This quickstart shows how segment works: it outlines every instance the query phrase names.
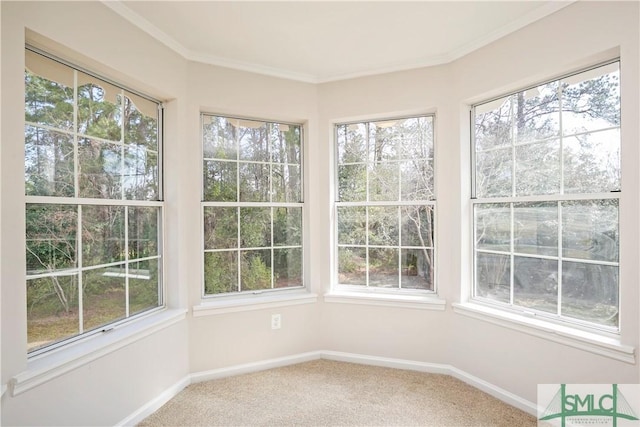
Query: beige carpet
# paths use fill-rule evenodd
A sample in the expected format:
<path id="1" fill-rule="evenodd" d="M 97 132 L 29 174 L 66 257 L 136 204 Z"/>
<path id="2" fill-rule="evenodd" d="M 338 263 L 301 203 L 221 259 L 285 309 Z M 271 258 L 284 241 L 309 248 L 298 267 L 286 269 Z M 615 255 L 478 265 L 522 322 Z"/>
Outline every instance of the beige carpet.
<path id="1" fill-rule="evenodd" d="M 454 378 L 449 376 L 323 360 L 318 360 L 280 368 L 194 384 L 188 387 L 156 412 L 141 422 L 138 426 L 494 426 L 515 427 L 536 425 L 535 418 L 488 395 Z"/>

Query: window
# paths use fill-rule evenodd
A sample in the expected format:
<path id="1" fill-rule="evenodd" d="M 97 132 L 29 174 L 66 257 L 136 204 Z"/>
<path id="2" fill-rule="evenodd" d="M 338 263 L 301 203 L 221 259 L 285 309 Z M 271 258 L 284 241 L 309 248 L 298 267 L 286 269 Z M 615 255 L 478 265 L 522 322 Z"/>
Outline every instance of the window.
<path id="1" fill-rule="evenodd" d="M 160 141 L 162 121 L 158 102 L 28 48 L 25 52 L 25 181 L 26 203 L 26 266 L 28 351 L 37 354 L 75 338 L 106 329 L 110 325 L 163 305 L 161 273 L 162 267 L 161 223 L 162 219 Z"/>
<path id="2" fill-rule="evenodd" d="M 383 289 L 399 291 L 434 291 L 434 222 L 435 200 L 434 193 L 433 116 L 422 116 L 380 121 L 338 124 L 335 129 L 337 146 L 336 155 L 337 182 L 336 225 L 337 284 L 344 289 L 360 290 Z"/>
<path id="3" fill-rule="evenodd" d="M 303 286 L 303 241 L 302 126 L 298 124 L 267 122 L 202 114 L 203 193 L 202 201 L 204 272 L 204 295 L 252 293 Z"/>
<path id="4" fill-rule="evenodd" d="M 618 218 L 620 191 L 620 101 L 619 62 L 612 62 L 514 93 L 473 107 L 475 171 L 473 193 L 475 239 L 474 250 L 475 273 L 473 294 L 476 300 L 571 323 L 611 331 L 618 330 L 619 290 L 619 235 Z"/>

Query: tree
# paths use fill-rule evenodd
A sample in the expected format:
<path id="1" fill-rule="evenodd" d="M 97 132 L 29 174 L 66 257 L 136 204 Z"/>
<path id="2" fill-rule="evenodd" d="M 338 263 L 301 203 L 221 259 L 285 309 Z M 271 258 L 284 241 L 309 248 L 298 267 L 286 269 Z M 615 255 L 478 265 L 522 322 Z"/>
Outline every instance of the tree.
<path id="1" fill-rule="evenodd" d="M 51 202 L 36 204 L 28 203 L 26 208 L 27 290 L 29 345 L 32 349 L 66 338 L 125 316 L 125 279 L 129 282 L 129 314 L 158 305 L 158 262 L 150 259 L 158 255 L 158 208 L 132 207 L 121 204 L 105 205 L 59 202 L 56 197 L 96 198 L 121 201 L 125 199 L 155 200 L 158 196 L 158 114 L 144 115 L 132 101 L 143 102 L 141 98 L 100 80 L 44 58 L 28 56 L 31 64 L 41 64 L 42 76 L 25 69 L 25 190 L 27 196 L 52 196 Z M 81 325 L 78 311 L 79 294 L 83 296 L 84 320 Z M 46 72 L 48 65 L 61 73 Z M 76 91 L 68 82 L 78 81 Z M 129 241 L 124 239 L 127 222 Z M 158 111 L 146 105 L 146 111 Z M 92 268 L 105 264 L 109 267 Z"/>
<path id="2" fill-rule="evenodd" d="M 605 67 L 543 85 L 476 107 L 475 123 L 476 171 L 476 196 L 482 198 L 521 196 L 541 196 L 561 194 L 608 193 L 620 189 L 619 84 L 617 64 Z M 562 312 L 569 316 L 605 324 L 617 325 L 618 287 L 617 267 L 598 263 L 598 261 L 618 262 L 617 199 L 588 198 L 581 201 L 570 201 L 502 204 L 476 204 L 476 248 L 502 252 L 506 255 L 477 252 L 476 261 L 477 291 L 480 296 L 510 302 L 510 274 L 513 278 L 515 304 L 558 313 L 559 282 L 557 261 L 547 261 L 535 255 L 568 258 L 562 265 Z M 513 264 L 509 260 L 511 239 L 516 252 L 532 256 L 515 256 Z M 563 253 L 557 253 L 559 242 Z M 579 260 L 596 261 L 587 264 Z"/>
<path id="3" fill-rule="evenodd" d="M 433 289 L 433 208 L 424 201 L 433 200 L 433 133 L 432 120 L 429 116 L 390 121 L 339 125 L 337 129 L 338 145 L 338 206 L 337 210 L 338 228 L 339 281 L 345 284 L 365 284 L 367 270 L 369 275 L 369 285 L 374 286 Z M 368 202 L 369 206 L 349 206 L 348 202 Z M 416 204 L 399 203 L 389 206 L 388 202 L 412 202 Z M 346 245 L 367 245 L 365 249 Z M 398 280 L 399 273 L 402 277 L 401 284 Z M 397 270 L 400 263 L 402 270 Z"/>

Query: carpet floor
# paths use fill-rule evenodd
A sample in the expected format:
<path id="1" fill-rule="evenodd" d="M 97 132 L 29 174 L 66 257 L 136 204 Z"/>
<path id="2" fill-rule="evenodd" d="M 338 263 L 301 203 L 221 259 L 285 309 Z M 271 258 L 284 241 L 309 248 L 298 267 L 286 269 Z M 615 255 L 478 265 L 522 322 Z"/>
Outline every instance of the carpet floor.
<path id="1" fill-rule="evenodd" d="M 324 360 L 317 360 L 280 368 L 193 384 L 186 388 L 161 408 L 137 425 L 141 427 L 166 426 L 434 426 L 493 426 L 516 427 L 537 426 L 534 417 L 450 376 Z"/>

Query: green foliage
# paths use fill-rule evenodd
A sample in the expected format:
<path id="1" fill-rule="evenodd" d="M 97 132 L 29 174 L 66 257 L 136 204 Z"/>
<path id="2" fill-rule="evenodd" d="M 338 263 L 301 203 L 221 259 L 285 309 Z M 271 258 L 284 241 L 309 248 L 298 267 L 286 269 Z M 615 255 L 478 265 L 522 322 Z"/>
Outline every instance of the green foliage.
<path id="1" fill-rule="evenodd" d="M 137 258 L 158 256 L 159 208 L 98 205 L 86 205 L 76 204 L 28 204 L 26 210 L 27 277 L 44 273 L 50 275 L 27 281 L 28 328 L 30 349 L 78 334 L 80 329 L 87 330 L 125 317 L 125 261 L 129 260 L 130 314 L 158 306 L 158 260 L 132 262 Z M 52 67 L 77 77 L 77 100 L 73 88 L 25 70 L 25 188 L 27 196 L 84 197 L 121 200 L 125 198 L 147 200 L 158 200 L 158 115 L 147 116 L 132 102 L 149 102 L 145 109 L 146 113 L 153 112 L 154 103 L 128 94 L 112 85 L 59 64 L 50 63 Z M 78 302 L 81 294 L 83 298 L 83 325 L 79 324 Z M 117 262 L 122 264 L 91 270 L 92 266 Z M 127 218 L 129 241 L 124 241 Z M 83 271 L 76 271 L 81 260 Z M 78 278 L 82 273 L 82 289 Z M 77 120 L 73 117 L 76 106 Z M 44 63 L 51 60 L 39 58 Z"/>
<path id="2" fill-rule="evenodd" d="M 244 254 L 241 267 L 241 286 L 243 290 L 254 290 L 267 289 L 271 288 L 271 268 L 267 264 L 263 258 L 270 256 L 267 251 L 255 251 L 257 254 Z"/>

